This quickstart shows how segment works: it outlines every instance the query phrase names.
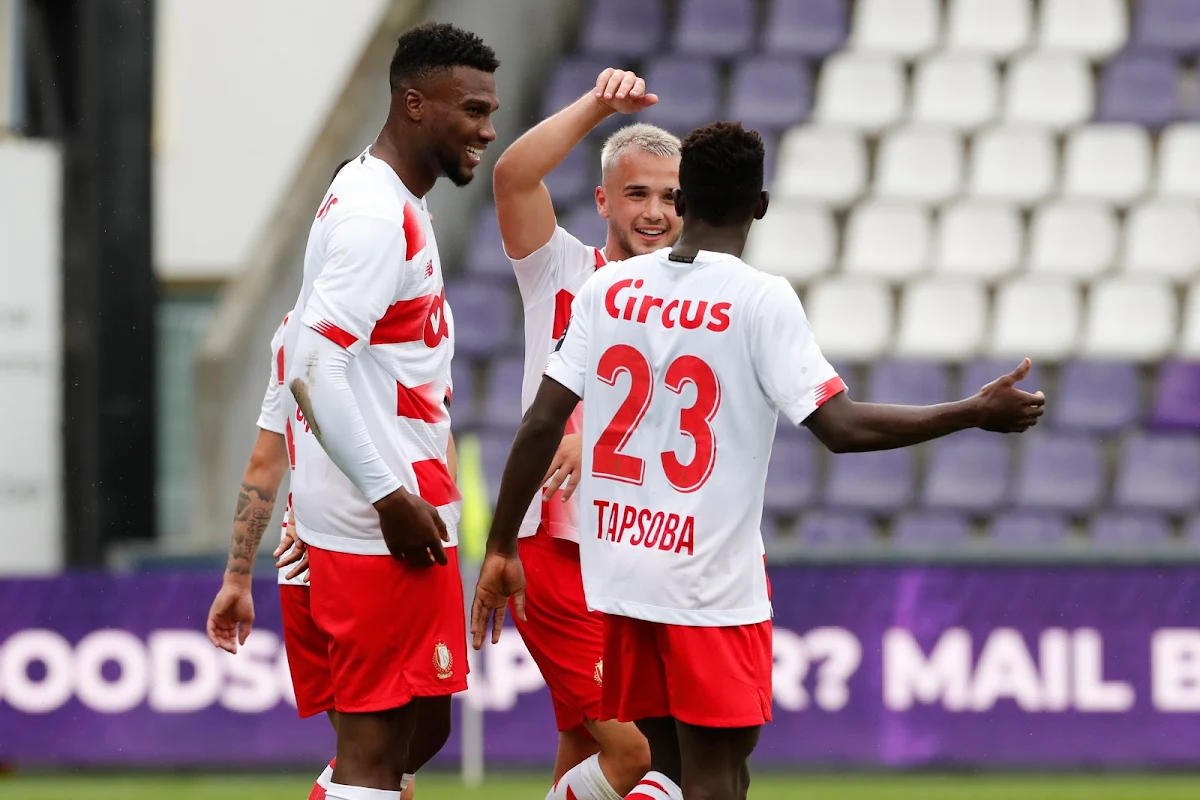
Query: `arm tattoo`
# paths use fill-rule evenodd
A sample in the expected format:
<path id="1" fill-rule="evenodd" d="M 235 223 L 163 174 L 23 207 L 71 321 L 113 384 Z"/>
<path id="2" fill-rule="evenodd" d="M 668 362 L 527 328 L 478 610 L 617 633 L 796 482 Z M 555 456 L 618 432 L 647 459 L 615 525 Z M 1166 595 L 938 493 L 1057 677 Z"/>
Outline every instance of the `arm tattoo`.
<path id="1" fill-rule="evenodd" d="M 276 498 L 276 492 L 263 487 L 244 482 L 239 492 L 235 517 L 233 534 L 226 573 L 241 575 L 250 575 L 263 533 L 270 522 Z"/>

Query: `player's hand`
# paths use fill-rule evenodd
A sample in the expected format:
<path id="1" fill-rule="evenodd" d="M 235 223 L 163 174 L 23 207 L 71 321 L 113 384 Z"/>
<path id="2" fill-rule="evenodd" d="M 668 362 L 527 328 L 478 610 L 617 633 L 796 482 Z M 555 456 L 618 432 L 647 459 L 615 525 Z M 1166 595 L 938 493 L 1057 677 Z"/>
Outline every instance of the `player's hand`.
<path id="1" fill-rule="evenodd" d="M 522 564 L 517 556 L 506 556 L 496 553 L 489 553 L 484 560 L 476 587 L 474 600 L 472 605 L 470 630 L 474 649 L 481 650 L 487 630 L 490 616 L 492 632 L 491 641 L 495 645 L 500 639 L 507 602 L 511 596 L 515 615 L 520 621 L 525 622 L 525 579 Z"/>
<path id="2" fill-rule="evenodd" d="M 545 487 L 543 497 L 549 501 L 558 490 L 562 489 L 561 501 L 566 502 L 573 494 L 579 483 L 582 454 L 582 440 L 580 434 L 568 434 L 563 437 L 544 481 Z"/>
<path id="3" fill-rule="evenodd" d="M 595 88 L 595 96 L 599 102 L 618 113 L 627 114 L 637 113 L 659 102 L 657 95 L 647 93 L 644 80 L 631 71 L 607 68 L 598 76 Z"/>
<path id="4" fill-rule="evenodd" d="M 445 565 L 449 562 L 442 544 L 449 541 L 449 534 L 435 507 L 417 495 L 412 494 L 401 488 L 391 493 L 374 504 L 379 514 L 382 534 L 389 551 L 394 558 L 405 561 L 412 566 L 425 567 L 435 564 Z"/>
<path id="5" fill-rule="evenodd" d="M 244 644 L 250 634 L 255 616 L 253 601 L 249 585 L 226 582 L 223 585 L 213 602 L 208 615 L 206 629 L 209 640 L 217 647 L 231 653 L 236 653 L 239 644 Z"/>
<path id="6" fill-rule="evenodd" d="M 1035 425 L 1044 411 L 1045 398 L 1043 392 L 1029 393 L 1017 388 L 1016 384 L 1028 375 L 1031 364 L 1030 359 L 1024 359 L 1014 371 L 995 380 L 983 387 L 973 399 L 981 416 L 978 427 L 993 432 L 1022 432 Z"/>
<path id="7" fill-rule="evenodd" d="M 303 581 L 308 582 L 309 561 L 305 543 L 299 539 L 295 532 L 294 517 L 289 519 L 289 523 L 285 533 L 273 554 L 277 559 L 276 568 L 282 569 L 290 565 L 295 565 L 285 576 L 286 580 L 291 580 L 301 575 L 305 576 Z"/>

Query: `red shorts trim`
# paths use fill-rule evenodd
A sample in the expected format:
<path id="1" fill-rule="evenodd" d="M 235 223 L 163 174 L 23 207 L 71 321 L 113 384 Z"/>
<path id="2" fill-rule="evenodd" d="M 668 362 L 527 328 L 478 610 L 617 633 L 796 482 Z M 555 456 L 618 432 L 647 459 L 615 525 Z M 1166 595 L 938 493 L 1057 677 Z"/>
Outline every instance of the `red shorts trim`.
<path id="1" fill-rule="evenodd" d="M 550 690 L 558 731 L 580 729 L 585 719 L 599 720 L 604 649 L 604 614 L 587 610 L 581 578 L 578 543 L 553 537 L 539 530 L 537 535 L 519 540 L 518 551 L 526 576 L 526 622 L 522 623 L 513 616 L 516 626 Z"/>
<path id="2" fill-rule="evenodd" d="M 362 713 L 401 707 L 416 697 L 447 695 L 466 690 L 468 669 L 464 599 L 456 548 L 447 548 L 448 565 L 417 568 L 387 556 L 347 554 L 308 546 L 312 618 L 317 628 L 329 641 L 329 660 L 335 707 L 339 712 Z"/>
<path id="3" fill-rule="evenodd" d="M 279 588 L 285 650 L 294 691 L 297 709 L 301 719 L 333 709 L 333 689 L 330 671 L 328 641 L 316 626 L 311 615 L 309 587 L 281 584 Z"/>
<path id="4" fill-rule="evenodd" d="M 670 625 L 607 615 L 604 658 L 607 667 L 602 695 L 602 718 L 614 718 L 623 722 L 668 716 L 690 725 L 718 728 L 751 727 L 771 721 L 772 631 L 771 621 L 735 627 L 697 627 Z"/>

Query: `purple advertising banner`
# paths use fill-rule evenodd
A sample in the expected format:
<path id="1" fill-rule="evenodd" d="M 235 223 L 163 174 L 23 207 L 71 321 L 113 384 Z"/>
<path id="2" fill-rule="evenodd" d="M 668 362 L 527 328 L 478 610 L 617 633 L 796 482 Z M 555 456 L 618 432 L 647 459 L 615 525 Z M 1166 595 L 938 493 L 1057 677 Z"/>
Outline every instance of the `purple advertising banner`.
<path id="1" fill-rule="evenodd" d="M 761 766 L 886 766 L 970 765 L 987 767 L 1200 766 L 1200 569 L 1194 567 L 807 566 L 772 569 L 775 610 L 774 722 L 765 729 L 754 761 Z M 332 755 L 332 734 L 324 718 L 297 719 L 280 634 L 276 586 L 262 580 L 255 588 L 257 620 L 249 640 L 236 657 L 213 649 L 203 634 L 205 614 L 217 586 L 211 575 L 151 574 L 136 576 L 74 575 L 52 580 L 0 580 L 0 763 L 135 766 L 233 765 L 259 768 L 320 765 Z M 455 703 L 484 709 L 484 753 L 489 766 L 544 765 L 552 761 L 556 738 L 548 694 L 520 639 L 512 629 L 473 660 L 470 691 Z M 439 760 L 456 764 L 461 745 L 456 733 Z"/>

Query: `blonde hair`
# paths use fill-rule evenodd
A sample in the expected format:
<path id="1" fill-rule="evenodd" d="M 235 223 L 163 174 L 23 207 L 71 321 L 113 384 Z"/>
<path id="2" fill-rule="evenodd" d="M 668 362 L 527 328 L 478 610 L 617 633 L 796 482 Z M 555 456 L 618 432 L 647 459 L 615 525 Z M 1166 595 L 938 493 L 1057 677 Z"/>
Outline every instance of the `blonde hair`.
<path id="1" fill-rule="evenodd" d="M 663 158 L 680 156 L 681 144 L 679 139 L 664 129 L 645 123 L 637 123 L 620 128 L 605 141 L 601 154 L 602 177 L 616 166 L 621 156 L 630 149 L 636 149 Z"/>

